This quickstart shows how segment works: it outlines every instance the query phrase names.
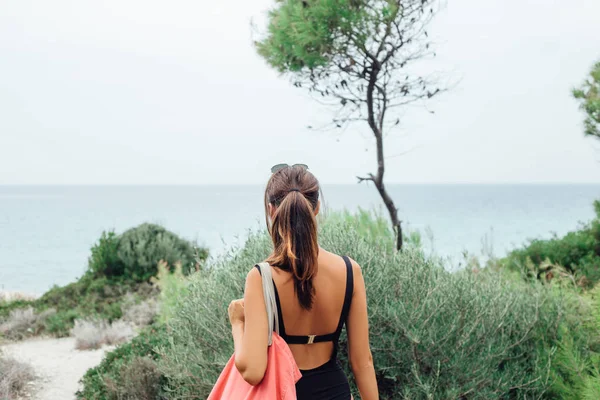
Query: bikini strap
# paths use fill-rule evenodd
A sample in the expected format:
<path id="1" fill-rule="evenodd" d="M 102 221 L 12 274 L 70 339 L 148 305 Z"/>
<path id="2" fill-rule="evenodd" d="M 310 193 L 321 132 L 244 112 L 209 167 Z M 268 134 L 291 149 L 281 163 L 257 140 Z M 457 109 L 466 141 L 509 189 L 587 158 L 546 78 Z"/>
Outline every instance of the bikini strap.
<path id="1" fill-rule="evenodd" d="M 354 285 L 353 268 L 349 258 L 346 256 L 342 256 L 343 259 L 346 265 L 346 285 L 344 301 L 342 310 L 339 321 L 338 326 L 335 333 L 337 339 L 341 334 L 342 329 L 347 320 L 351 304 L 353 295 Z"/>

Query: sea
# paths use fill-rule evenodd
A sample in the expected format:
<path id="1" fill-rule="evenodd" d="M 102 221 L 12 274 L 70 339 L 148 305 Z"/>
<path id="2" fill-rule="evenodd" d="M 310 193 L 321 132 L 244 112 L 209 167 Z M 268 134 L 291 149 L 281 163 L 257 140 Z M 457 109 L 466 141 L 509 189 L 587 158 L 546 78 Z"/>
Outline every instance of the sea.
<path id="1" fill-rule="evenodd" d="M 181 236 L 208 247 L 213 257 L 218 257 L 232 247 L 241 245 L 250 231 L 264 229 L 263 185 L 233 185 L 229 186 L 0 186 L 0 291 L 16 291 L 40 295 L 54 285 L 64 285 L 77 279 L 85 270 L 91 248 L 103 231 L 113 230 L 119 233 L 144 222 L 158 223 Z M 547 238 L 574 230 L 594 218 L 593 201 L 600 198 L 600 185 L 414 185 L 397 184 L 387 186 L 397 206 L 405 231 L 420 231 L 427 251 L 444 258 L 449 269 L 459 268 L 466 253 L 477 256 L 500 256 L 534 238 Z M 323 202 L 327 210 L 372 210 L 388 216 L 374 187 L 366 184 L 333 185 L 323 185 Z"/>

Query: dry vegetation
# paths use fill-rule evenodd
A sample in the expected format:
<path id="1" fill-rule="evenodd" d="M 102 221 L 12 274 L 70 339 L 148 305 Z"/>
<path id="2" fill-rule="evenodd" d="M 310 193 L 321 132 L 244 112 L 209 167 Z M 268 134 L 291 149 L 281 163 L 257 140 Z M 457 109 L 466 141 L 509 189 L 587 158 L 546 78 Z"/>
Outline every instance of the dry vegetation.
<path id="1" fill-rule="evenodd" d="M 9 316 L 2 321 L 0 321 L 0 335 L 10 340 L 21 340 L 27 337 L 38 334 L 42 329 L 46 320 L 57 312 L 53 309 L 48 309 L 40 313 L 36 313 L 32 307 L 21 309 L 16 309 L 10 312 Z"/>
<path id="2" fill-rule="evenodd" d="M 131 323 L 140 328 L 150 325 L 155 319 L 159 311 L 159 306 L 157 301 L 153 297 L 136 304 L 135 302 L 126 300 L 124 306 L 122 306 L 123 312 L 123 320 Z"/>
<path id="3" fill-rule="evenodd" d="M 18 394 L 20 394 L 24 392 L 28 383 L 32 381 L 35 377 L 32 368 L 28 365 L 15 360 L 11 358 L 5 357 L 0 353 L 0 399 L 5 400 L 9 400 L 16 399 Z"/>
<path id="4" fill-rule="evenodd" d="M 104 345 L 115 345 L 123 343 L 136 336 L 132 325 L 124 321 L 116 321 L 110 324 L 103 320 L 76 320 L 74 328 L 70 332 L 75 337 L 76 341 L 75 345 L 78 350 L 84 350 L 97 349 Z"/>

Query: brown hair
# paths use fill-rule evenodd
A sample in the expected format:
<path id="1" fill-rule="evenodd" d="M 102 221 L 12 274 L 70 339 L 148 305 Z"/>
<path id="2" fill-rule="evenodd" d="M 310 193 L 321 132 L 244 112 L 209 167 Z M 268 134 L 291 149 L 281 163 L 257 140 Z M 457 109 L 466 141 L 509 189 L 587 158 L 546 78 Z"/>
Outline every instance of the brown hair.
<path id="1" fill-rule="evenodd" d="M 294 287 L 301 307 L 308 310 L 312 308 L 314 293 L 312 280 L 316 273 L 319 247 L 317 237 L 317 224 L 315 214 L 319 199 L 319 182 L 306 168 L 300 166 L 284 167 L 272 175 L 267 184 L 265 192 L 265 209 L 267 226 L 273 242 L 274 248 L 273 252 L 266 261 L 270 264 L 291 273 L 294 280 Z M 270 222 L 269 204 L 276 208 Z"/>

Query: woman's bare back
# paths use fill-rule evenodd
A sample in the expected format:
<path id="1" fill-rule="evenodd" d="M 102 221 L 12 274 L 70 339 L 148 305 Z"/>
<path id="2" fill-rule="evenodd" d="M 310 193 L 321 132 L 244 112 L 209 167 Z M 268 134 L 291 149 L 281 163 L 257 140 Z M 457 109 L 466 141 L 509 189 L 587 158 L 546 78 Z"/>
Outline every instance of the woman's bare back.
<path id="1" fill-rule="evenodd" d="M 302 308 L 294 291 L 294 282 L 290 273 L 277 268 L 273 268 L 273 277 L 280 299 L 282 315 L 287 335 L 324 335 L 334 333 L 337 329 L 342 311 L 346 289 L 347 270 L 343 258 L 320 248 L 318 259 L 318 269 L 313 281 L 315 292 L 314 301 L 311 310 L 306 310 Z M 331 359 L 334 349 L 333 341 L 319 343 L 307 344 L 290 344 L 290 348 L 300 369 L 304 370 L 313 369 L 326 363 Z"/>

